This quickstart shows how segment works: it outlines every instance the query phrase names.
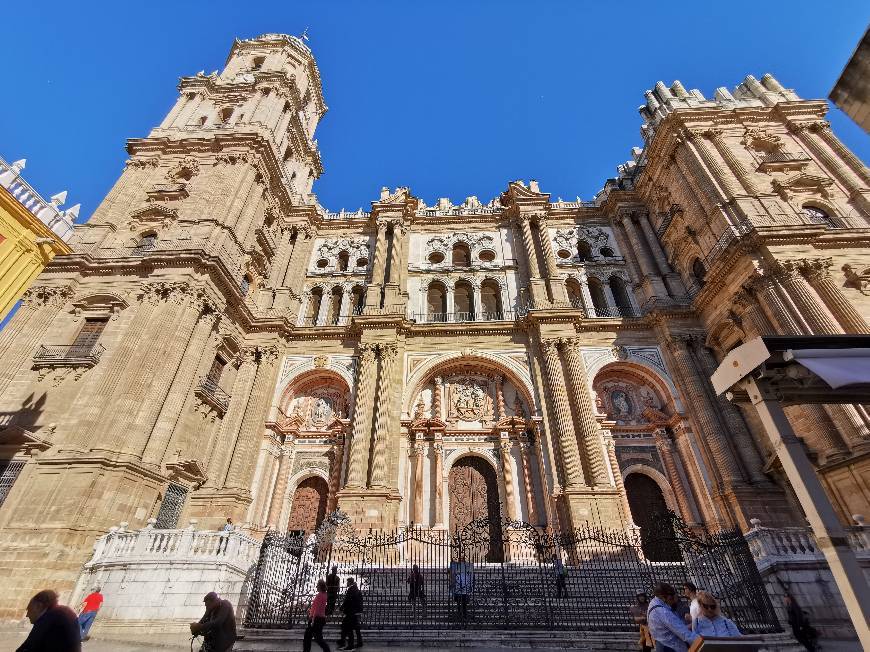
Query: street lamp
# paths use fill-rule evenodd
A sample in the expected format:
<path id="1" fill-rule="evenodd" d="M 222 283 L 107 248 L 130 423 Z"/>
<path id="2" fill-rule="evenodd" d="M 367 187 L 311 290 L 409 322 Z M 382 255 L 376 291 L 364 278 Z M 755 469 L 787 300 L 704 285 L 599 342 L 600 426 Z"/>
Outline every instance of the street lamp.
<path id="1" fill-rule="evenodd" d="M 864 649 L 870 651 L 870 590 L 831 502 L 783 410 L 782 405 L 854 403 L 870 403 L 870 335 L 836 335 L 832 336 L 772 336 L 758 337 L 729 352 L 710 379 L 718 396 L 725 393 L 730 401 L 750 401 L 754 406 L 788 478 L 806 514 L 819 546 L 828 563 Z"/>

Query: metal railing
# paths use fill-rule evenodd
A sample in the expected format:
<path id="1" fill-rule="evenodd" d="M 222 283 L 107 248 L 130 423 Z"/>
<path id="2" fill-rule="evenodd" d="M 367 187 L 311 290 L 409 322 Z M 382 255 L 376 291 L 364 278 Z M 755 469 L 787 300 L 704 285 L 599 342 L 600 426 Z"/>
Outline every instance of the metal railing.
<path id="1" fill-rule="evenodd" d="M 341 326 L 349 324 L 352 317 L 363 314 L 363 306 L 353 307 L 351 314 L 344 314 L 330 317 L 328 316 L 321 320 L 316 316 L 312 317 L 308 316 L 302 318 L 297 325 L 306 327 L 317 326 Z"/>
<path id="2" fill-rule="evenodd" d="M 495 310 L 497 311 L 464 312 L 460 311 L 451 313 L 443 312 L 427 313 L 429 312 L 417 312 L 411 313 L 410 318 L 415 321 L 423 323 L 453 323 L 476 322 L 503 321 L 511 321 L 517 318 L 517 313 L 512 310 Z"/>
<path id="3" fill-rule="evenodd" d="M 780 151 L 759 155 L 759 164 L 776 163 L 781 163 L 807 161 L 811 160 L 809 156 L 803 152 L 789 152 Z"/>
<path id="4" fill-rule="evenodd" d="M 43 344 L 38 347 L 33 356 L 34 364 L 43 366 L 56 365 L 71 365 L 82 366 L 87 365 L 94 366 L 106 349 L 100 344 L 76 345 L 47 345 Z"/>
<path id="5" fill-rule="evenodd" d="M 205 375 L 205 377 L 201 377 L 195 391 L 196 395 L 210 403 L 214 407 L 225 413 L 228 407 L 231 395 L 221 388 L 215 379 Z"/>
<path id="6" fill-rule="evenodd" d="M 594 315 L 590 314 L 589 317 L 594 318 L 630 318 L 639 317 L 640 315 L 634 307 L 630 306 L 609 306 L 605 308 L 594 307 Z"/>

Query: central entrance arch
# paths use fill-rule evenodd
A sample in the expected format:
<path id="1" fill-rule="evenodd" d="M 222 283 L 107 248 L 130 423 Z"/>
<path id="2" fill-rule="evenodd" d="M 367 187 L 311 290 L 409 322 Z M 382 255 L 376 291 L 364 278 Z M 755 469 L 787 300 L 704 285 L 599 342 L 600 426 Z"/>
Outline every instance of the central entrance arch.
<path id="1" fill-rule="evenodd" d="M 624 484 L 633 520 L 640 529 L 642 551 L 652 561 L 681 561 L 682 557 L 671 532 L 661 532 L 661 525 L 656 529 L 656 524 L 664 523 L 668 512 L 668 507 L 660 487 L 653 479 L 641 473 L 629 473 L 624 480 Z"/>
<path id="2" fill-rule="evenodd" d="M 325 518 L 327 505 L 328 489 L 326 481 L 318 476 L 312 476 L 302 481 L 297 487 L 293 496 L 292 505 L 287 527 L 288 531 L 301 530 L 308 534 L 313 533 Z"/>
<path id="3" fill-rule="evenodd" d="M 479 456 L 467 456 L 459 459 L 451 468 L 448 479 L 449 513 L 450 530 L 454 533 L 463 529 L 473 522 L 482 519 L 487 519 L 489 524 L 489 541 L 488 550 L 480 550 L 487 562 L 501 561 L 503 556 L 500 519 L 501 519 L 497 478 L 494 468 Z"/>

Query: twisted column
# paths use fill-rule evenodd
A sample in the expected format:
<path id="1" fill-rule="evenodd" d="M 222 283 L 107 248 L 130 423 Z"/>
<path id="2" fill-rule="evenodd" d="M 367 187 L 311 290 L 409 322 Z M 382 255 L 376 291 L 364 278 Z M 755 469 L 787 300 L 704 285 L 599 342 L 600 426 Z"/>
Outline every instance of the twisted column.
<path id="1" fill-rule="evenodd" d="M 346 487 L 361 488 L 365 486 L 367 461 L 369 456 L 369 445 L 371 437 L 372 416 L 376 367 L 375 353 L 377 345 L 361 343 L 359 347 L 360 352 L 358 369 L 352 440 L 350 446 L 350 462 Z"/>
<path id="2" fill-rule="evenodd" d="M 864 318 L 857 310 L 853 303 L 849 301 L 831 277 L 829 270 L 833 262 L 831 258 L 823 259 L 810 259 L 799 261 L 798 268 L 822 300 L 837 319 L 839 324 L 846 333 L 857 334 L 865 334 L 870 332 L 870 326 Z"/>
<path id="3" fill-rule="evenodd" d="M 523 441 L 520 445 L 520 456 L 528 515 L 529 524 L 535 525 L 539 524 L 538 510 L 534 494 L 534 487 L 528 458 L 533 448 L 531 444 Z"/>
<path id="4" fill-rule="evenodd" d="M 570 395 L 574 403 L 575 423 L 585 455 L 589 470 L 589 484 L 596 486 L 609 485 L 601 447 L 599 439 L 599 427 L 589 389 L 589 382 L 582 356 L 579 340 L 571 338 L 562 341 L 568 370 L 568 376 L 571 390 Z"/>
<path id="5" fill-rule="evenodd" d="M 392 344 L 380 344 L 381 366 L 377 393 L 378 399 L 378 406 L 376 420 L 375 438 L 374 442 L 369 487 L 386 487 L 386 472 L 388 461 L 386 457 L 388 445 L 391 404 L 393 393 L 391 387 L 398 354 L 398 345 Z"/>
<path id="6" fill-rule="evenodd" d="M 716 464 L 716 468 L 711 470 L 718 473 L 721 479 L 721 483 L 726 489 L 742 483 L 742 475 L 724 433 L 724 430 L 709 400 L 705 381 L 699 373 L 688 346 L 694 336 L 672 335 L 668 339 L 668 345 L 676 363 L 675 368 L 684 386 L 685 396 L 692 397 L 690 405 L 698 424 L 700 432 L 704 435 L 701 439 L 708 447 Z"/>
<path id="7" fill-rule="evenodd" d="M 557 348 L 557 340 L 542 340 L 541 347 L 543 352 L 549 390 L 554 410 L 557 427 L 556 437 L 560 450 L 565 483 L 568 488 L 575 488 L 586 486 L 583 480 L 583 473 L 580 462 L 580 455 L 576 437 L 574 433 L 569 405 L 565 390 L 565 380 Z"/>
<path id="8" fill-rule="evenodd" d="M 341 487 L 341 476 L 344 458 L 344 437 L 342 433 L 338 432 L 330 451 L 331 461 L 329 478 L 327 512 L 332 513 L 337 507 L 337 494 Z"/>
<path id="9" fill-rule="evenodd" d="M 432 417 L 438 419 L 443 419 L 442 409 L 443 379 L 442 377 L 434 377 L 434 386 L 432 398 Z"/>
<path id="10" fill-rule="evenodd" d="M 654 440 L 658 451 L 665 467 L 681 513 L 687 523 L 692 523 L 694 519 L 688 500 L 688 495 L 683 484 L 681 476 L 674 457 L 674 444 L 668 436 L 665 430 L 661 428 L 656 428 L 653 433 Z"/>
<path id="11" fill-rule="evenodd" d="M 274 387 L 278 354 L 277 348 L 272 346 L 258 347 L 259 360 L 252 389 L 240 427 L 236 446 L 231 461 L 226 483 L 227 486 L 249 490 L 255 462 L 255 448 L 262 435 L 266 411 L 271 398 L 271 388 Z"/>
<path id="12" fill-rule="evenodd" d="M 503 470 L 503 474 L 505 490 L 505 498 L 507 510 L 507 517 L 512 520 L 517 520 L 516 499 L 513 482 L 513 468 L 511 462 L 511 454 L 512 444 L 509 439 L 500 441 L 500 453 Z"/>
<path id="13" fill-rule="evenodd" d="M 495 384 L 496 388 L 495 415 L 496 422 L 498 422 L 505 418 L 506 414 L 503 390 L 504 376 L 502 375 L 497 376 Z"/>

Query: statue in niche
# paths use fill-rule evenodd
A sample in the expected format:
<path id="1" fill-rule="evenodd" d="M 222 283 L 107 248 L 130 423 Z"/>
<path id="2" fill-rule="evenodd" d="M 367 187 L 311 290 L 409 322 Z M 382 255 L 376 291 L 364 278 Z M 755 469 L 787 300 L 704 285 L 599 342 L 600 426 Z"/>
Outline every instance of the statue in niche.
<path id="1" fill-rule="evenodd" d="M 525 419 L 525 413 L 522 402 L 520 398 L 518 391 L 515 395 L 513 406 L 514 416 L 518 418 Z"/>
<path id="2" fill-rule="evenodd" d="M 418 401 L 415 406 L 413 417 L 414 421 L 420 420 L 424 418 L 425 405 L 422 393 L 421 393 Z"/>
<path id="3" fill-rule="evenodd" d="M 322 398 L 317 399 L 313 413 L 313 424 L 320 427 L 325 426 L 331 413 L 331 409 L 327 400 L 321 397 Z"/>
<path id="4" fill-rule="evenodd" d="M 631 413 L 631 407 L 627 392 L 618 389 L 611 394 L 611 402 L 614 412 L 614 416 L 619 417 L 628 417 Z"/>

